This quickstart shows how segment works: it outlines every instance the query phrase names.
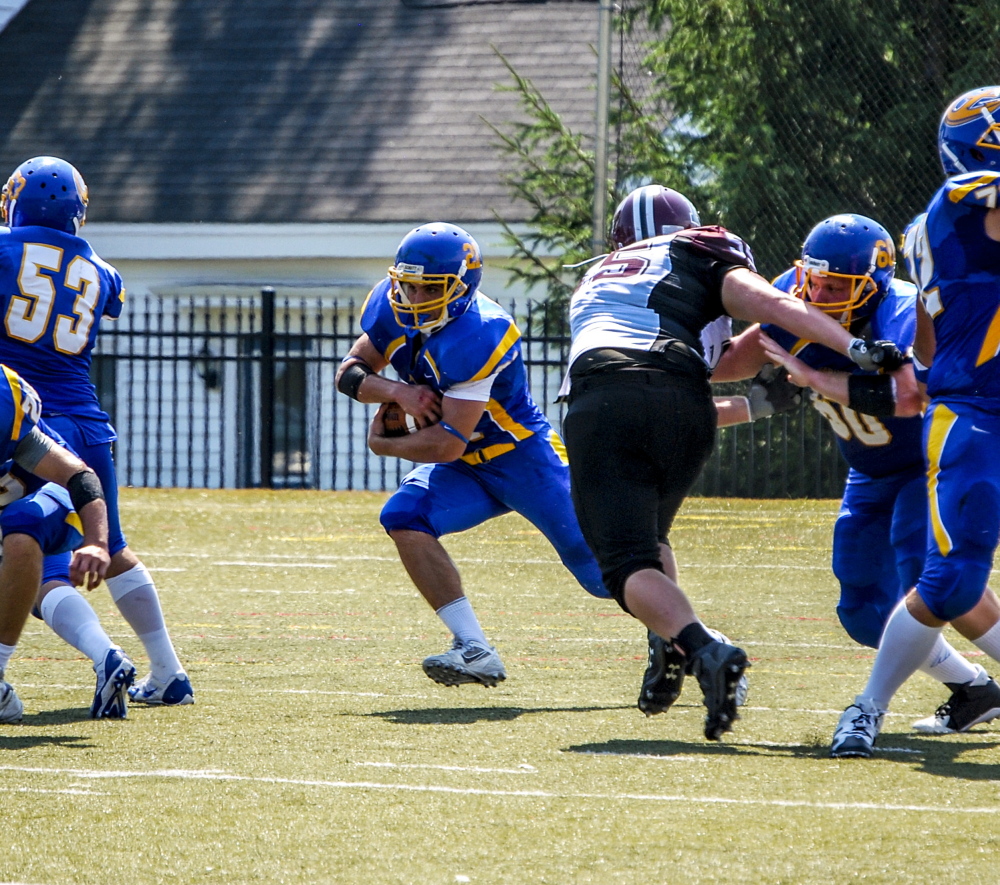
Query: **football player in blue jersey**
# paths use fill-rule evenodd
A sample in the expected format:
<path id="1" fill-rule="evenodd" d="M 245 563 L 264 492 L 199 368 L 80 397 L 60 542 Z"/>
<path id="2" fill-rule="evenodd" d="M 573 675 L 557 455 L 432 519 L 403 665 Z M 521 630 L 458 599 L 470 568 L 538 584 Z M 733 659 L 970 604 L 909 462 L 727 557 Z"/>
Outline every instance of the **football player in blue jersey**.
<path id="1" fill-rule="evenodd" d="M 523 515 L 543 532 L 579 583 L 595 596 L 607 597 L 598 567 L 582 536 L 570 500 L 568 471 L 562 442 L 529 393 L 518 328 L 510 315 L 481 292 L 482 254 L 470 233 L 450 223 L 427 223 L 409 232 L 401 242 L 387 277 L 372 289 L 361 312 L 362 333 L 339 367 L 337 389 L 363 403 L 399 403 L 420 429 L 399 437 L 386 436 L 381 407 L 370 427 L 369 446 L 374 453 L 419 462 L 384 506 L 380 518 L 414 584 L 454 636 L 450 650 L 424 659 L 423 669 L 431 679 L 446 686 L 472 683 L 493 686 L 507 677 L 497 650 L 489 643 L 463 589 L 460 574 L 439 540 L 444 535 L 462 531 L 513 510 Z M 377 374 L 391 364 L 401 381 L 395 381 Z"/>
<path id="2" fill-rule="evenodd" d="M 792 382 L 815 390 L 813 405 L 829 423 L 850 470 L 834 530 L 832 566 L 841 588 L 837 614 L 848 635 L 859 643 L 876 649 L 887 618 L 907 590 L 915 584 L 924 563 L 927 530 L 926 477 L 921 439 L 924 401 L 911 362 L 886 375 L 865 372 L 828 348 L 803 340 L 774 325 L 753 326 L 736 338 L 719 365 L 715 378 L 728 381 L 751 374 L 770 359 L 790 370 Z M 892 341 L 904 352 L 911 350 L 915 333 L 915 286 L 894 278 L 896 259 L 891 235 L 881 224 L 860 214 L 839 214 L 823 220 L 808 233 L 798 263 L 776 279 L 774 285 L 821 307 L 859 335 Z M 1000 686 L 980 667 L 969 664 L 941 635 L 919 669 L 949 686 L 951 697 L 935 714 L 914 724 L 923 733 L 951 733 L 1000 715 Z"/>
<path id="3" fill-rule="evenodd" d="M 129 689 L 131 699 L 145 703 L 171 705 L 193 703 L 193 691 L 168 634 L 151 574 L 127 545 L 119 518 L 117 482 L 111 446 L 117 436 L 102 408 L 88 373 L 101 318 L 120 316 L 126 294 L 119 273 L 96 254 L 87 241 L 79 236 L 88 205 L 87 187 L 79 172 L 68 162 L 54 157 L 35 157 L 16 167 L 0 196 L 0 213 L 11 230 L 0 237 L 0 305 L 5 321 L 0 331 L 0 359 L 28 380 L 41 395 L 46 422 L 97 472 L 108 500 L 111 563 L 105 579 L 114 602 L 145 647 L 152 671 Z M 58 617 L 50 626 L 58 632 L 68 619 Z"/>
<path id="4" fill-rule="evenodd" d="M 11 462 L 22 477 L 38 480 L 32 493 L 20 498 L 19 477 L 7 474 L 0 504 L 0 530 L 3 536 L 0 566 L 0 723 L 18 722 L 23 716 L 23 704 L 12 685 L 5 680 L 5 672 L 42 582 L 44 556 L 57 556 L 74 551 L 65 571 L 68 582 L 93 590 L 104 577 L 109 566 L 107 509 L 97 473 L 41 430 L 41 407 L 36 391 L 8 367 L 0 365 L 0 462 Z M 125 693 L 136 671 L 127 657 L 121 655 L 108 662 L 111 668 L 105 672 L 98 671 L 98 685 L 91 711 L 96 718 L 125 718 Z"/>
<path id="5" fill-rule="evenodd" d="M 924 446 L 928 472 L 929 526 L 925 563 L 919 579 L 889 615 L 867 685 L 839 720 L 830 749 L 833 757 L 870 757 L 891 700 L 904 681 L 926 660 L 948 622 L 985 650 L 990 642 L 994 658 L 1000 629 L 1000 607 L 987 585 L 1000 530 L 1000 215 L 1000 86 L 987 86 L 963 94 L 948 104 L 940 124 L 937 146 L 947 180 L 904 234 L 904 254 L 909 272 L 919 290 L 914 355 L 920 371 L 927 366 L 926 389 L 931 401 L 924 419 Z M 982 721 L 1000 715 L 1000 706 L 985 712 Z"/>

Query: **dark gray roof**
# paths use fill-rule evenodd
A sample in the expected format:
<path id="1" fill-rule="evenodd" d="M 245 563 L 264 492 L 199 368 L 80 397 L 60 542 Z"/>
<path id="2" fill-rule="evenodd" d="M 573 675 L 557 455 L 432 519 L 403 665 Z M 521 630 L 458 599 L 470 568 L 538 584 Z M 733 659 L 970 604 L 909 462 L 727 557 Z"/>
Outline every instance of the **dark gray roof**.
<path id="1" fill-rule="evenodd" d="M 593 133 L 597 2 L 442 3 L 423 0 L 32 0 L 0 35 L 0 56 L 3 60 L 3 101 L 0 105 L 0 171 L 5 175 L 27 157 L 50 153 L 75 163 L 91 187 L 90 221 L 248 222 L 335 221 L 373 222 L 439 218 L 461 222 L 490 220 L 492 208 L 514 222 L 526 217 L 526 206 L 513 204 L 500 179 L 502 161 L 493 135 L 479 116 L 498 122 L 522 117 L 515 96 L 495 90 L 511 78 L 490 47 L 495 46 L 546 95 L 572 128 Z"/>

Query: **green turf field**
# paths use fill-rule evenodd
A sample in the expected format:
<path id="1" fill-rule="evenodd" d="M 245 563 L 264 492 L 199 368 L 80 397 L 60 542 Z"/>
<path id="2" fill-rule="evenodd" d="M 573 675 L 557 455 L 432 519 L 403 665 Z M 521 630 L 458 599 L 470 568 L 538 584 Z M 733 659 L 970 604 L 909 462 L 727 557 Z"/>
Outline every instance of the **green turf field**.
<path id="1" fill-rule="evenodd" d="M 363 493 L 124 491 L 123 516 L 133 546 L 155 573 L 173 636 L 195 685 L 196 705 L 171 709 L 131 707 L 128 722 L 94 722 L 86 718 L 94 681 L 88 663 L 32 620 L 8 673 L 26 704 L 24 724 L 0 727 L 1 881 L 47 885 L 194 883 L 677 883 L 995 882 L 1000 851 L 1000 722 L 964 736 L 931 738 L 910 732 L 910 722 L 930 713 L 948 692 L 920 674 L 901 690 L 873 760 L 830 760 L 826 748 L 839 714 L 863 685 L 873 655 L 848 641 L 834 615 L 836 588 L 827 566 L 835 502 L 688 501 L 673 535 L 683 583 L 705 620 L 745 646 L 752 659 L 748 708 L 721 745 L 703 741 L 700 691 L 691 683 L 669 714 L 647 719 L 634 707 L 645 657 L 644 631 L 614 605 L 585 595 L 532 526 L 513 515 L 447 542 L 486 630 L 505 658 L 509 679 L 496 689 L 439 687 L 423 676 L 419 661 L 449 644 L 444 628 L 413 590 L 376 520 L 383 496 Z M 145 670 L 141 651 L 102 588 L 90 596 L 107 628 Z"/>

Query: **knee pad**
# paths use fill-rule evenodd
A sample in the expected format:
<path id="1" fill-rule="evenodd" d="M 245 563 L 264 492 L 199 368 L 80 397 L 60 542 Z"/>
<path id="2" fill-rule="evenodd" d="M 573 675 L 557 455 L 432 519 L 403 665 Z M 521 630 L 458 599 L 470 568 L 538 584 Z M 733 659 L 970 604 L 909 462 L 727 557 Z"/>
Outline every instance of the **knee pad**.
<path id="1" fill-rule="evenodd" d="M 956 514 L 952 515 L 955 547 L 944 556 L 932 545 L 923 573 L 917 587 L 919 594 L 934 616 L 943 620 L 950 621 L 967 613 L 978 603 L 987 585 L 1000 529 L 1000 494 L 995 486 L 988 482 L 973 483 L 964 493 Z"/>
<path id="2" fill-rule="evenodd" d="M 987 585 L 990 573 L 990 566 L 977 562 L 964 561 L 957 557 L 939 558 L 935 557 L 929 561 L 917 586 L 917 592 L 933 615 L 942 620 L 951 621 L 971 611 L 980 600 Z"/>
<path id="3" fill-rule="evenodd" d="M 391 496 L 383 507 L 379 518 L 381 524 L 387 533 L 397 530 L 421 531 L 439 538 L 439 534 L 435 529 L 430 520 L 429 515 L 425 506 L 423 496 L 410 494 L 404 486 Z"/>
<path id="4" fill-rule="evenodd" d="M 880 612 L 877 607 L 869 605 L 862 605 L 850 607 L 838 605 L 837 614 L 841 624 L 852 640 L 862 645 L 872 648 L 877 648 L 889 612 Z"/>

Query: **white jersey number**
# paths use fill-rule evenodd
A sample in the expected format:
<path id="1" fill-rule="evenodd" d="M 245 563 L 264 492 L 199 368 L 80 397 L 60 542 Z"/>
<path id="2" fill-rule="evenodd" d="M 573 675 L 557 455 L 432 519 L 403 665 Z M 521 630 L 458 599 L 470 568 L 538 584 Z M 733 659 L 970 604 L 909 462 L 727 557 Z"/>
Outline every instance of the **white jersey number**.
<path id="1" fill-rule="evenodd" d="M 18 283 L 21 295 L 12 297 L 5 319 L 7 334 L 12 338 L 29 343 L 38 342 L 47 327 L 55 300 L 56 292 L 52 276 L 62 270 L 63 250 L 46 244 L 26 243 L 23 249 L 22 265 L 18 277 Z M 66 269 L 63 281 L 65 287 L 80 293 L 74 302 L 72 315 L 59 314 L 56 319 L 53 335 L 55 349 L 59 352 L 75 356 L 86 348 L 94 319 L 94 310 L 100 295 L 100 278 L 96 267 L 89 260 L 77 255 Z"/>
<path id="2" fill-rule="evenodd" d="M 813 405 L 828 422 L 837 436 L 846 441 L 855 438 L 865 446 L 882 446 L 891 442 L 892 436 L 888 429 L 875 417 L 859 413 L 838 403 L 817 397 L 813 401 Z"/>

